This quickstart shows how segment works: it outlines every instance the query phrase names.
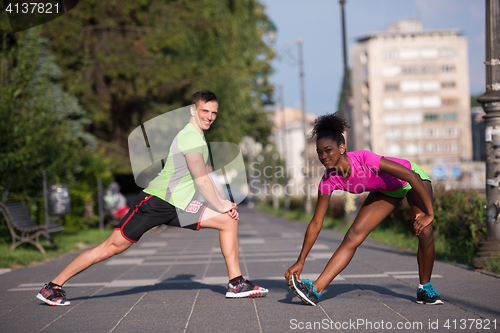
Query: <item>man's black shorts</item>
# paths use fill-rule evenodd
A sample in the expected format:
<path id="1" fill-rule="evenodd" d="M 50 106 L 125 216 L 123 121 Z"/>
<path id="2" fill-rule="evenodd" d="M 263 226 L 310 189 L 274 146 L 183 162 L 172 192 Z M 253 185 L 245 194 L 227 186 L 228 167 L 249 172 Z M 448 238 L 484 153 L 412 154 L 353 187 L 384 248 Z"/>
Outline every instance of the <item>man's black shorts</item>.
<path id="1" fill-rule="evenodd" d="M 185 210 L 180 209 L 157 197 L 143 192 L 141 192 L 135 199 L 132 207 L 126 215 L 124 216 L 115 230 L 120 230 L 123 237 L 132 242 L 136 243 L 145 232 L 154 227 L 163 224 L 196 230 L 199 230 L 202 217 L 208 203 L 192 200 Z"/>

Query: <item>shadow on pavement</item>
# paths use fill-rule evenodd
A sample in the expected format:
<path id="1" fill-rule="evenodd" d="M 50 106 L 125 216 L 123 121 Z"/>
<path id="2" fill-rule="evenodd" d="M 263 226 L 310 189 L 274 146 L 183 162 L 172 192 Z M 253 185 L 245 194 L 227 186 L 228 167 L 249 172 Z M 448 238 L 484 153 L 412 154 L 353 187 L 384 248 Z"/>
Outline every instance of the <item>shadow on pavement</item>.
<path id="1" fill-rule="evenodd" d="M 359 291 L 372 291 L 382 295 L 387 295 L 398 298 L 406 299 L 413 302 L 417 299 L 416 298 L 408 295 L 398 293 L 391 290 L 385 287 L 378 286 L 374 285 L 358 284 L 354 285 L 353 284 L 341 283 L 343 284 L 335 283 L 337 284 L 329 285 L 324 291 L 320 301 L 323 301 L 335 298 L 345 293 L 346 293 L 358 290 Z M 278 300 L 282 303 L 287 303 L 294 304 L 296 299 L 298 299 L 292 291 L 284 284 L 285 288 L 290 290 L 285 299 Z M 304 305 L 301 302 L 296 304 Z"/>
<path id="2" fill-rule="evenodd" d="M 184 275 L 177 275 L 176 277 L 164 280 L 153 285 L 133 287 L 132 288 L 109 293 L 92 296 L 83 296 L 74 298 L 70 298 L 70 301 L 85 300 L 92 298 L 97 298 L 116 297 L 129 295 L 147 292 L 151 292 L 163 290 L 193 290 L 204 289 L 213 291 L 224 296 L 226 292 L 226 285 L 214 284 L 204 284 L 198 281 L 192 280 L 196 276 L 192 274 L 186 274 Z M 252 279 L 252 283 L 256 285 L 262 286 L 272 291 L 279 288 L 288 289 L 284 280 L 282 281 L 262 279 Z"/>

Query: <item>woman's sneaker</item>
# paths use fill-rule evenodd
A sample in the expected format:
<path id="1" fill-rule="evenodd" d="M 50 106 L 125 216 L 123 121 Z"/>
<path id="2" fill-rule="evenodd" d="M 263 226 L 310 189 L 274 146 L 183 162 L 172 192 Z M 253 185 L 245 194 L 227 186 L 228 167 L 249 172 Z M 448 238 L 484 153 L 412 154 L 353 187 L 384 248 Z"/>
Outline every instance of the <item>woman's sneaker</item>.
<path id="1" fill-rule="evenodd" d="M 321 296 L 321 293 L 316 292 L 315 287 L 310 279 L 304 279 L 299 282 L 295 274 L 293 274 L 291 280 L 289 287 L 303 302 L 309 305 L 316 306 Z"/>
<path id="2" fill-rule="evenodd" d="M 417 300 L 416 302 L 420 304 L 430 304 L 432 305 L 443 304 L 443 302 L 439 296 L 441 295 L 433 288 L 432 283 L 429 282 L 425 284 L 424 283 L 423 288 L 419 288 L 417 291 Z"/>
<path id="3" fill-rule="evenodd" d="M 269 291 L 265 288 L 253 285 L 250 281 L 243 279 L 238 282 L 238 283 L 234 285 L 229 282 L 226 294 L 226 298 L 231 298 L 262 297 L 267 295 Z"/>
<path id="4" fill-rule="evenodd" d="M 53 306 L 63 306 L 70 305 L 70 301 L 65 298 L 66 294 L 64 290 L 59 286 L 53 286 L 49 287 L 49 284 L 46 284 L 40 291 L 36 297 L 46 303 Z"/>

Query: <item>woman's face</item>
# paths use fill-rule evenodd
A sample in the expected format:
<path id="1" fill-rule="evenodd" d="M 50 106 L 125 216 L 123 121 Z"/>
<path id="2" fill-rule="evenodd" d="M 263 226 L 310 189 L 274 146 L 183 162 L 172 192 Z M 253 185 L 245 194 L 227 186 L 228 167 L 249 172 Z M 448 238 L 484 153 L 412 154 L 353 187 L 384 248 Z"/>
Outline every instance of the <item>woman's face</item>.
<path id="1" fill-rule="evenodd" d="M 341 156 L 345 151 L 345 145 L 343 144 L 338 145 L 337 143 L 330 138 L 322 138 L 317 141 L 317 152 L 319 161 L 326 167 L 324 168 L 330 169 L 336 166 L 340 160 Z"/>

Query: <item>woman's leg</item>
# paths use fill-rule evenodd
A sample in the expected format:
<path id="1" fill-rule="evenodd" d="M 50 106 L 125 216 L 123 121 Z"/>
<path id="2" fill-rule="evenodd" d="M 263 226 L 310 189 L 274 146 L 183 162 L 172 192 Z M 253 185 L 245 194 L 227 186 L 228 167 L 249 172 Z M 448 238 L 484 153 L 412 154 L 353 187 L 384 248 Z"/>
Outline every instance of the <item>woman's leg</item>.
<path id="1" fill-rule="evenodd" d="M 341 244 L 334 254 L 317 280 L 313 283 L 317 292 L 321 293 L 326 287 L 348 264 L 351 260 L 357 248 L 365 239 L 368 235 L 395 207 L 400 201 L 400 199 L 389 197 L 383 194 L 377 192 L 369 193 L 367 198 L 358 213 L 353 223 L 347 232 Z"/>
<path id="2" fill-rule="evenodd" d="M 421 231 L 418 237 L 419 241 L 417 256 L 417 260 L 419 268 L 419 274 L 420 282 L 422 285 L 430 281 L 433 268 L 435 254 L 435 250 L 433 232 L 433 227 L 431 223 Z M 419 213 L 425 212 L 424 206 L 419 197 L 414 190 L 410 190 L 407 195 L 407 199 L 414 216 Z M 424 187 L 432 202 L 433 200 L 433 195 L 432 184 L 428 181 L 423 181 Z"/>

